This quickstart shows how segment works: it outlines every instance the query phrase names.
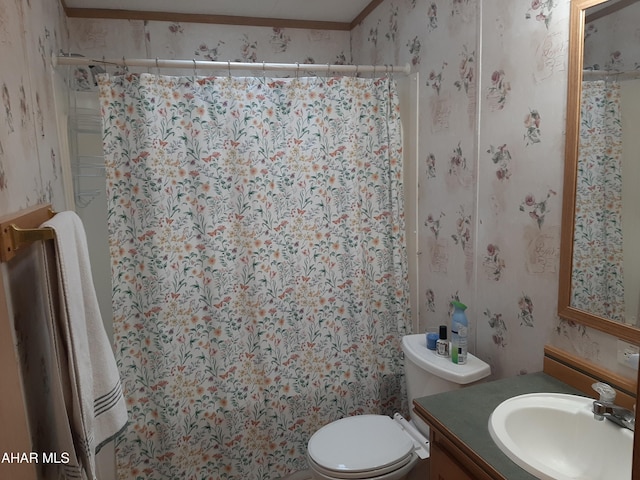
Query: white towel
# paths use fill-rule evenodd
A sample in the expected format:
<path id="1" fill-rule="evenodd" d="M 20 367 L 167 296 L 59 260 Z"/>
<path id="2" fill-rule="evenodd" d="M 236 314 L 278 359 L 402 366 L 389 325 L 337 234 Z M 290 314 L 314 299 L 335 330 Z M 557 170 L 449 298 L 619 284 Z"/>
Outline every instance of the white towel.
<path id="1" fill-rule="evenodd" d="M 113 439 L 126 425 L 127 413 L 116 363 L 101 317 L 92 278 L 85 231 L 79 217 L 73 212 L 60 212 L 41 226 L 54 229 L 58 271 L 60 312 L 58 325 L 68 360 L 68 371 L 60 374 L 67 377 L 71 393 L 70 401 L 67 405 L 77 455 L 89 479 L 96 479 L 95 455 L 101 446 Z"/>
<path id="2" fill-rule="evenodd" d="M 48 307 L 47 324 L 53 357 L 47 359 L 46 370 L 50 372 L 48 380 L 50 390 L 48 400 L 53 418 L 54 431 L 49 435 L 52 443 L 46 444 L 48 452 L 55 452 L 61 458 L 66 455 L 67 461 L 61 464 L 42 463 L 42 478 L 52 478 L 73 480 L 77 479 L 86 480 L 87 478 L 77 456 L 67 406 L 71 397 L 71 390 L 69 386 L 68 363 L 66 350 L 59 326 L 59 286 L 57 280 L 57 264 L 54 246 L 41 242 L 42 247 L 44 272 L 46 280 Z"/>

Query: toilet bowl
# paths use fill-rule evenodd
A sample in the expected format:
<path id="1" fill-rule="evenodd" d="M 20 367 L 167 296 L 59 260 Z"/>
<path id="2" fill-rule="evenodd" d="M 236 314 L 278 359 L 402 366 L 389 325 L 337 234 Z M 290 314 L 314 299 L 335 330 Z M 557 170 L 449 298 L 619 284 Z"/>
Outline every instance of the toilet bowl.
<path id="1" fill-rule="evenodd" d="M 403 480 L 420 460 L 429 457 L 428 426 L 412 413 L 411 423 L 396 413 L 393 419 L 384 415 L 358 415 L 337 420 L 319 429 L 308 442 L 307 457 L 310 470 L 314 480 Z M 405 357 L 405 375 L 409 404 L 416 398 L 451 390 L 480 381 L 490 374 L 490 366 L 469 353 L 466 365 L 454 365 L 450 359 L 438 356 L 426 347 L 426 338 L 424 334 L 403 336 L 402 347 Z"/>

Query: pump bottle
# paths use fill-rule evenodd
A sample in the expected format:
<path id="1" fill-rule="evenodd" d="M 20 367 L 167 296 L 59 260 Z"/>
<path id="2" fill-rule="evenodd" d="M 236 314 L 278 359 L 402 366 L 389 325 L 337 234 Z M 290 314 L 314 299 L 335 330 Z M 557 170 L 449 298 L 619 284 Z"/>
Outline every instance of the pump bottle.
<path id="1" fill-rule="evenodd" d="M 451 354 L 452 362 L 458 364 L 465 364 L 467 360 L 467 349 L 468 321 L 465 312 L 467 306 L 457 301 L 452 301 L 451 303 L 454 308 L 454 311 L 452 315 L 452 322 L 451 331 L 452 335 Z"/>

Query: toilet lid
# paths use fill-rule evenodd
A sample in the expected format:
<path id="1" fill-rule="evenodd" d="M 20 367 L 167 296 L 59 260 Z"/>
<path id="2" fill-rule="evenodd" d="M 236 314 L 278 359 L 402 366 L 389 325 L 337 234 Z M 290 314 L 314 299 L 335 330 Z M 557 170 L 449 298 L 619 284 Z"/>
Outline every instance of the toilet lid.
<path id="1" fill-rule="evenodd" d="M 399 425 L 389 417 L 382 415 L 361 415 L 344 418 L 326 425 L 317 431 L 310 439 L 308 445 L 308 453 L 312 460 L 322 467 L 339 472 L 358 472 L 376 470 L 395 464 L 404 459 L 413 452 L 413 443 L 409 436 L 403 432 Z"/>

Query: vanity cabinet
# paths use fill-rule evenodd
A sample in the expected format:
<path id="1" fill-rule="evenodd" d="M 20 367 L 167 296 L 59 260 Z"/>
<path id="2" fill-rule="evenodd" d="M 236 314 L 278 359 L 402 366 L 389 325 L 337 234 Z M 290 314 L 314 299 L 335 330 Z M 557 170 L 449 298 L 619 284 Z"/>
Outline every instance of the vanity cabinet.
<path id="1" fill-rule="evenodd" d="M 637 399 L 626 392 L 636 392 L 636 385 L 609 371 L 553 347 L 547 346 L 544 353 L 544 371 L 476 384 L 459 389 L 413 399 L 414 413 L 430 427 L 430 480 L 537 480 L 536 476 L 532 475 L 512 461 L 504 454 L 492 439 L 488 427 L 489 418 L 496 407 L 506 400 L 521 395 L 536 393 L 556 393 L 589 396 L 593 394 L 592 383 L 605 380 L 617 390 L 616 402 L 620 405 L 630 409 Z M 633 480 L 640 480 L 640 475 L 634 475 Z"/>
<path id="2" fill-rule="evenodd" d="M 483 466 L 479 464 L 466 454 L 434 426 L 430 424 L 430 480 L 496 480 L 505 478 L 499 475 L 495 476 L 489 475 Z"/>

